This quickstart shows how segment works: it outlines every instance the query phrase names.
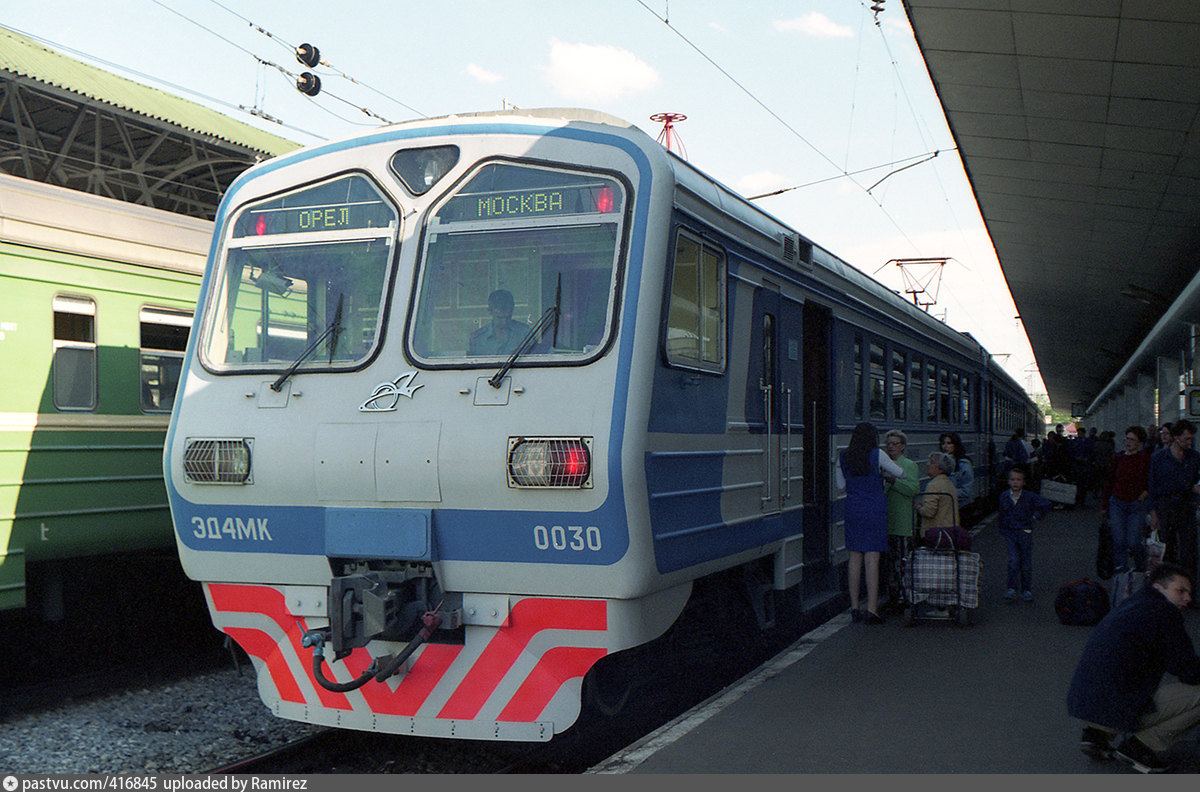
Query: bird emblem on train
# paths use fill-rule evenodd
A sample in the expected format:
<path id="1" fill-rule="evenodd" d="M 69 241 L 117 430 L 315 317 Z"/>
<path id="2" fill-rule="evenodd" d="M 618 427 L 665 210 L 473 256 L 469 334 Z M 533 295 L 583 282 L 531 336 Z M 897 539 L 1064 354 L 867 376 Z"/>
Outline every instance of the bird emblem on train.
<path id="1" fill-rule="evenodd" d="M 384 382 L 377 385 L 369 398 L 360 405 L 359 410 L 365 412 L 382 412 L 395 410 L 401 396 L 412 399 L 416 390 L 423 388 L 424 384 L 412 384 L 419 371 L 411 370 L 401 375 L 393 381 Z"/>

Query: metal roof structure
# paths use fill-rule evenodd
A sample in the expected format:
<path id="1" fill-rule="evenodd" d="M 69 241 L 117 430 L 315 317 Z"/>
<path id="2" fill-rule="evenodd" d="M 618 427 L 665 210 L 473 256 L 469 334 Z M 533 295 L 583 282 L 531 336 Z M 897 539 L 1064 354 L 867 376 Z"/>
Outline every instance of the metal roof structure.
<path id="1" fill-rule="evenodd" d="M 1151 0 L 1061 0 L 1050 5 L 1039 0 L 903 0 L 904 4 L 1054 407 L 1093 403 L 1122 378 L 1153 371 L 1153 355 L 1190 346 L 1191 322 L 1200 322 L 1200 289 L 1188 288 L 1200 268 L 1200 4 Z"/>
<path id="2" fill-rule="evenodd" d="M 299 144 L 254 128 L 201 105 L 117 75 L 62 54 L 12 30 L 0 27 L 0 172 L 211 220 L 221 195 L 235 177 L 255 162 L 298 148 Z"/>

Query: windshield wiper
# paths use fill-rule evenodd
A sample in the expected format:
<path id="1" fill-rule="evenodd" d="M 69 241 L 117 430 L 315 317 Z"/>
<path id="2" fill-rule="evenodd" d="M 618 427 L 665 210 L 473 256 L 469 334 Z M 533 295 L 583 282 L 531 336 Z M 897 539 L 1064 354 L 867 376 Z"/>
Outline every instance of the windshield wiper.
<path id="1" fill-rule="evenodd" d="M 343 294 L 339 294 L 338 303 L 333 320 L 325 329 L 275 381 L 269 386 L 274 392 L 279 392 L 286 381 L 298 368 L 318 347 L 326 338 L 330 338 L 329 360 L 331 364 L 338 339 L 342 331 Z"/>
<path id="2" fill-rule="evenodd" d="M 557 344 L 558 320 L 560 313 L 561 287 L 561 274 L 560 272 L 556 289 L 555 303 L 546 309 L 538 321 L 529 331 L 498 372 L 488 380 L 488 384 L 495 389 L 499 389 L 504 378 L 520 356 L 524 354 L 542 335 L 552 322 L 554 326 L 554 334 L 552 338 L 552 344 Z"/>

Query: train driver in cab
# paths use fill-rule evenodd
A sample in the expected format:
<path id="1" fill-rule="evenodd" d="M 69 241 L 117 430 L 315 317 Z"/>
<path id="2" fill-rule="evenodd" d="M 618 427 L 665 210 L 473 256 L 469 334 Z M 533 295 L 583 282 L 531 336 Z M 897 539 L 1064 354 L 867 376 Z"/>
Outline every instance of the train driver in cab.
<path id="1" fill-rule="evenodd" d="M 490 293 L 488 300 L 488 310 L 491 317 L 491 322 L 479 328 L 470 335 L 468 343 L 468 355 L 508 355 L 514 352 L 529 331 L 529 326 L 521 322 L 513 320 L 514 300 L 512 293 L 505 289 L 497 289 Z"/>

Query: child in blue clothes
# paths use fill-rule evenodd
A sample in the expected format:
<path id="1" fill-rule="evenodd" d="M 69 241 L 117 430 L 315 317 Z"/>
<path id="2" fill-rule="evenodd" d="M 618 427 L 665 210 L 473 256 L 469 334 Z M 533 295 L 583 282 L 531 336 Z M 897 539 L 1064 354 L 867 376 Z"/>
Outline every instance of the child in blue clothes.
<path id="1" fill-rule="evenodd" d="M 1032 602 L 1032 536 L 1033 520 L 1042 518 L 1052 507 L 1053 503 L 1035 492 L 1025 491 L 1027 475 L 1024 465 L 1016 465 L 1008 473 L 1009 490 L 999 495 L 998 524 L 999 530 L 1007 544 L 1007 583 L 1006 600 L 1015 600 L 1019 583 L 1022 601 Z"/>

